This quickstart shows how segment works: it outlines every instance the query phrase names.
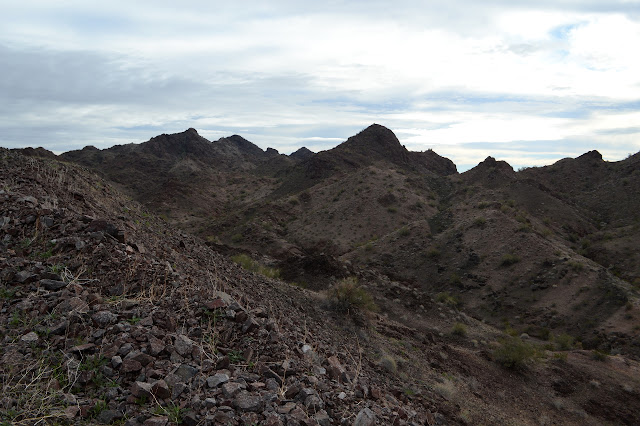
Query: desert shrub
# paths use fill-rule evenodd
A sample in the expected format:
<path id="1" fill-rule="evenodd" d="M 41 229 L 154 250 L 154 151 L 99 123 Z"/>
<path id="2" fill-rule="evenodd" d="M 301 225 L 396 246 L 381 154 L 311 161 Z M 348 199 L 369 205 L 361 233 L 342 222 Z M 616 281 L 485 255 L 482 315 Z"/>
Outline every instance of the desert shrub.
<path id="1" fill-rule="evenodd" d="M 466 336 L 467 332 L 467 328 L 465 324 L 458 322 L 456 322 L 453 327 L 451 333 L 454 335 L 462 337 Z"/>
<path id="2" fill-rule="evenodd" d="M 506 254 L 502 256 L 500 264 L 502 266 L 509 266 L 519 262 L 520 260 L 521 259 L 517 256 L 512 254 Z"/>
<path id="3" fill-rule="evenodd" d="M 568 356 L 566 352 L 560 352 L 558 353 L 554 353 L 553 355 L 553 359 L 560 362 L 566 362 L 568 358 Z"/>
<path id="4" fill-rule="evenodd" d="M 395 360 L 392 356 L 388 355 L 384 355 L 380 360 L 379 362 L 380 364 L 387 372 L 392 373 L 396 373 L 397 371 L 397 364 Z"/>
<path id="5" fill-rule="evenodd" d="M 400 236 L 404 237 L 409 236 L 411 232 L 410 231 L 405 225 L 404 227 L 400 228 L 399 233 Z"/>
<path id="6" fill-rule="evenodd" d="M 462 281 L 460 276 L 457 273 L 453 272 L 449 277 L 449 283 L 453 285 L 460 285 Z"/>
<path id="7" fill-rule="evenodd" d="M 605 352 L 600 350 L 595 350 L 592 352 L 592 356 L 594 360 L 603 362 L 607 360 L 608 356 L 609 355 Z"/>
<path id="8" fill-rule="evenodd" d="M 574 271 L 578 272 L 584 269 L 584 265 L 581 263 L 580 262 L 571 260 L 567 263 Z"/>
<path id="9" fill-rule="evenodd" d="M 357 310 L 374 311 L 378 309 L 373 300 L 372 296 L 362 288 L 355 277 L 349 277 L 341 280 L 329 291 L 329 299 L 334 309 L 344 312 L 357 311 Z"/>
<path id="10" fill-rule="evenodd" d="M 437 258 L 441 256 L 441 251 L 436 248 L 432 248 L 427 251 L 427 256 L 430 258 Z M 640 283 L 639 281 L 639 285 L 640 287 Z"/>
<path id="11" fill-rule="evenodd" d="M 573 347 L 574 343 L 574 339 L 571 335 L 564 333 L 555 337 L 555 341 L 557 349 L 560 350 L 569 350 Z"/>
<path id="12" fill-rule="evenodd" d="M 527 343 L 516 337 L 510 337 L 501 341 L 499 346 L 494 350 L 493 355 L 495 361 L 507 368 L 511 368 L 515 369 L 522 368 L 526 365 L 526 363 L 533 359 L 535 354 L 535 349 L 531 344 Z"/>
<path id="13" fill-rule="evenodd" d="M 475 227 L 484 228 L 484 227 L 486 224 L 486 220 L 484 217 L 480 217 L 475 219 L 473 224 Z"/>
<path id="14" fill-rule="evenodd" d="M 266 266 L 261 264 L 245 254 L 233 255 L 231 259 L 238 264 L 244 269 L 261 274 L 269 278 L 279 278 L 281 273 L 280 269 Z"/>
<path id="15" fill-rule="evenodd" d="M 459 300 L 456 296 L 452 296 L 449 292 L 441 292 L 437 294 L 436 295 L 436 301 L 440 303 L 443 303 L 450 306 L 455 307 L 459 304 Z"/>
<path id="16" fill-rule="evenodd" d="M 243 240 L 244 238 L 242 234 L 238 233 L 231 236 L 231 240 L 233 243 L 237 243 Z"/>

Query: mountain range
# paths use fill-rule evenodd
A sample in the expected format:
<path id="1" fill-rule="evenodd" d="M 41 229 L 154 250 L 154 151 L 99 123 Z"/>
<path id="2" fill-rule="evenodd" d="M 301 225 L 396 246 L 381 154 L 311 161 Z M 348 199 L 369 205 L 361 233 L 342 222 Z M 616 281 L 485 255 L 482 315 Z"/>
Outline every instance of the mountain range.
<path id="1" fill-rule="evenodd" d="M 307 341 L 321 340 L 325 359 L 335 356 L 350 365 L 347 375 L 353 387 L 339 401 L 330 395 L 340 392 L 320 376 L 321 387 L 302 383 L 303 372 L 295 374 L 303 388 L 315 389 L 303 398 L 291 392 L 275 404 L 295 404 L 272 424 L 632 424 L 640 420 L 632 407 L 640 407 L 638 294 L 640 287 L 640 152 L 618 162 L 606 162 L 596 150 L 546 166 L 519 170 L 491 157 L 461 174 L 453 162 L 431 151 L 409 152 L 390 129 L 375 123 L 330 150 L 314 153 L 304 147 L 288 156 L 260 148 L 237 134 L 210 142 L 191 128 L 181 133 L 157 136 L 144 143 L 115 146 L 104 150 L 91 147 L 56 155 L 40 148 L 4 152 L 5 199 L 14 202 L 29 195 L 38 199 L 52 191 L 78 215 L 76 224 L 54 230 L 57 242 L 105 217 L 115 228 L 95 225 L 79 238 L 86 246 L 92 232 L 113 235 L 116 258 L 95 258 L 100 249 L 85 253 L 98 282 L 101 298 L 144 293 L 150 270 L 166 262 L 175 282 L 196 284 L 212 272 L 232 296 L 266 314 L 261 317 L 249 309 L 242 311 L 258 318 L 279 318 L 289 351 L 308 322 L 296 356 L 306 361 Z M 52 210 L 16 215 L 5 206 L 5 246 L 5 271 L 17 262 L 43 280 L 32 251 L 47 248 L 45 239 L 21 248 L 18 237 Z M 211 374 L 226 374 L 239 384 L 242 372 L 257 374 L 252 383 L 263 383 L 269 374 L 254 365 L 228 369 L 215 367 Z M 348 290 L 351 298 L 370 301 L 375 310 L 351 307 L 345 317 L 329 301 Z M 223 359 L 237 344 L 230 324 L 214 359 Z M 140 262 L 123 277 L 114 262 L 128 252 Z M 505 346 L 513 353 L 531 351 L 524 362 L 501 361 L 499 349 Z M 196 423 L 207 420 L 204 408 L 181 396 Z M 241 425 L 241 402 L 227 395 L 232 420 Z M 399 407 L 370 396 L 373 388 L 387 390 Z M 51 253 L 70 264 L 74 244 Z M 2 272 L 6 292 L 18 285 L 14 274 Z M 213 299 L 204 287 L 179 297 Z M 309 420 L 296 420 L 290 415 L 297 403 Z M 313 394 L 323 402 L 312 410 L 304 402 Z M 218 402 L 208 408 L 222 414 L 220 390 L 214 390 Z M 230 259 L 257 273 L 232 270 Z M 180 318 L 189 323 L 192 309 L 185 307 Z M 126 413 L 128 408 L 109 402 L 110 409 Z M 182 283 L 172 288 L 165 278 L 165 292 L 175 293 Z M 242 351 L 259 349 L 242 339 Z M 324 412 L 330 420 L 319 420 L 310 413 Z M 370 423 L 358 401 L 376 418 Z M 256 422 L 266 422 L 267 403 Z M 178 348 L 179 332 L 167 345 Z M 132 383 L 154 383 L 150 375 Z M 186 331 L 193 343 L 204 337 Z M 334 359 L 317 364 L 337 368 Z M 137 305 L 146 315 L 153 305 Z M 251 397 L 263 393 L 250 386 Z M 122 375 L 122 388 L 132 378 Z M 138 414 L 142 423 L 153 417 Z M 73 184 L 75 173 L 83 184 Z M 159 304 L 163 313 L 172 306 Z M 37 170 L 33 183 L 27 176 Z M 18 307 L 22 299 L 6 306 Z"/>

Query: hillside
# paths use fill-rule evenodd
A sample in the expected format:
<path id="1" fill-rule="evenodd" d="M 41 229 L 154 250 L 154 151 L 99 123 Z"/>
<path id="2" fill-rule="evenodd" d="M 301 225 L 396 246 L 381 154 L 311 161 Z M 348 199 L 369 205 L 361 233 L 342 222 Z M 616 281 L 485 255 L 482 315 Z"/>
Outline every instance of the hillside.
<path id="1" fill-rule="evenodd" d="M 316 154 L 302 150 L 289 156 L 259 149 L 238 135 L 211 143 L 191 129 L 176 135 L 162 135 L 146 143 L 103 150 L 87 148 L 60 156 L 61 162 L 41 150 L 2 151 L 2 295 L 3 379 L 2 420 L 31 424 L 42 417 L 80 422 L 219 424 L 636 424 L 640 410 L 638 288 L 637 250 L 631 240 L 639 229 L 635 208 L 638 183 L 637 155 L 617 163 L 606 163 L 593 152 L 546 167 L 519 171 L 490 157 L 468 172 L 458 174 L 454 164 L 432 152 L 407 152 L 390 130 L 375 124 L 334 149 Z M 145 165 L 129 180 L 126 175 L 142 157 Z M 263 273 L 249 273 L 228 260 L 229 253 L 243 266 Z M 351 301 L 346 310 L 337 293 Z M 38 405 L 34 392 L 48 396 Z"/>

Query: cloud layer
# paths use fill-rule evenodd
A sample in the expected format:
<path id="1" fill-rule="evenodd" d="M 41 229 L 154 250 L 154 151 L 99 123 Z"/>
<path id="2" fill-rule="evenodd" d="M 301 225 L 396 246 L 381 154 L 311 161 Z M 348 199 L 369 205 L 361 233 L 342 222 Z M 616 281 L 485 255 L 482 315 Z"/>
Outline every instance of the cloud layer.
<path id="1" fill-rule="evenodd" d="M 194 127 L 211 140 L 237 132 L 263 148 L 270 146 L 288 153 L 304 145 L 315 151 L 332 147 L 374 121 L 392 129 L 410 150 L 432 149 L 452 159 L 463 170 L 492 155 L 518 166 L 541 165 L 598 148 L 612 162 L 640 149 L 640 58 L 634 50 L 640 45 L 639 1 L 488 1 L 457 0 L 445 2 L 415 2 L 335 1 L 311 6 L 294 1 L 229 3 L 193 1 L 176 6 L 174 2 L 105 2 L 104 6 L 80 1 L 27 1 L 3 6 L 4 23 L 0 30 L 0 58 L 4 66 L 0 87 L 0 145 L 11 147 L 38 145 L 59 152 L 92 144 L 103 148 L 118 143 L 141 142 L 153 136 Z"/>

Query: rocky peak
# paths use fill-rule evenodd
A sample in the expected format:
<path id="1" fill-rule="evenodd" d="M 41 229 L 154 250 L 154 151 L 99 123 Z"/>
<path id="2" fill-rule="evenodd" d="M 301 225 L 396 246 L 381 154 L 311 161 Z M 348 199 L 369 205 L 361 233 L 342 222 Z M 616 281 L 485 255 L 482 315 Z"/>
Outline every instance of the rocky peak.
<path id="1" fill-rule="evenodd" d="M 157 156 L 180 156 L 189 154 L 200 157 L 206 157 L 210 155 L 211 146 L 211 142 L 199 135 L 195 129 L 191 128 L 183 132 L 172 134 L 163 134 L 152 138 L 146 143 L 141 144 L 142 149 L 150 152 Z"/>
<path id="2" fill-rule="evenodd" d="M 406 151 L 406 149 L 402 146 L 394 133 L 390 129 L 378 124 L 373 124 L 354 136 L 350 137 L 347 141 L 342 144 L 345 148 L 349 148 L 355 150 L 359 150 L 365 153 L 373 152 L 382 154 L 402 150 Z"/>
<path id="3" fill-rule="evenodd" d="M 592 150 L 576 158 L 578 160 L 599 161 L 603 161 L 602 155 L 596 150 Z"/>
<path id="4" fill-rule="evenodd" d="M 299 160 L 304 160 L 314 155 L 314 152 L 305 147 L 303 147 L 290 154 L 290 157 Z"/>

